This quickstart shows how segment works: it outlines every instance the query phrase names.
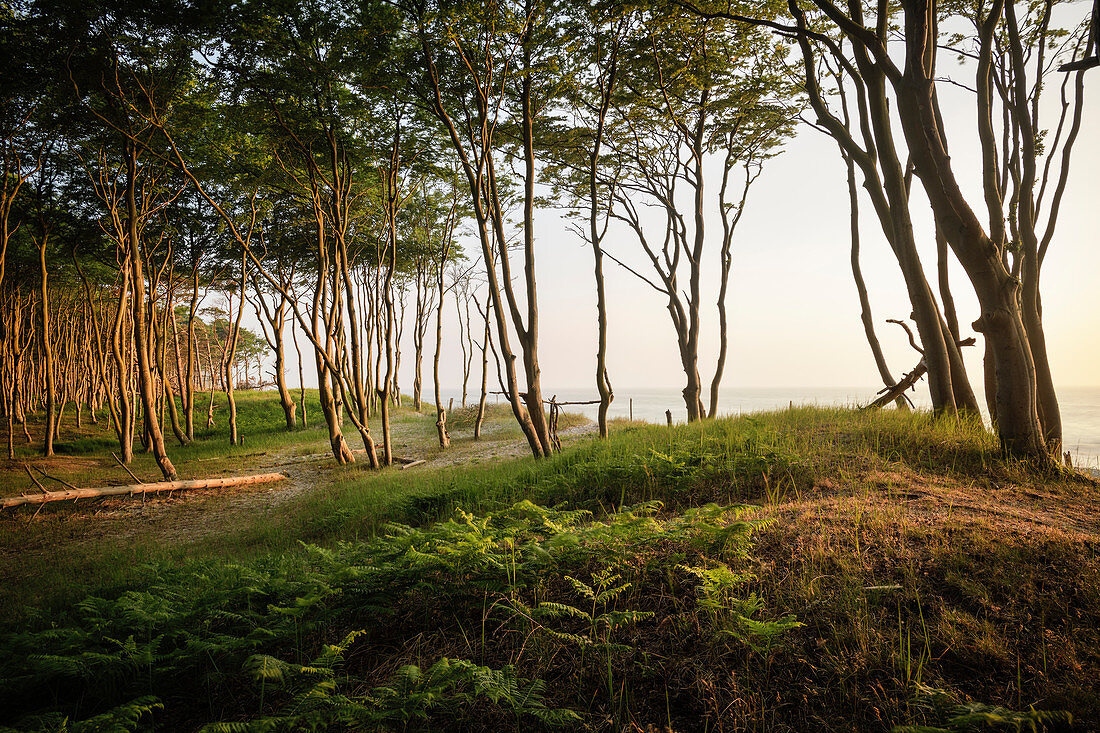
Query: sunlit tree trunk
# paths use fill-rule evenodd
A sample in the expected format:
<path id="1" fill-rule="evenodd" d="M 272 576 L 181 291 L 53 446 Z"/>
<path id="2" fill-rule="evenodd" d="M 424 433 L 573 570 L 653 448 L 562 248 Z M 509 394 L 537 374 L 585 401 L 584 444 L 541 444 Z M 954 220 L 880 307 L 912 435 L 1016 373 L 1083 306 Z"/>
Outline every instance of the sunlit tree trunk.
<path id="1" fill-rule="evenodd" d="M 41 357 L 41 368 L 44 373 L 45 401 L 46 411 L 42 454 L 48 457 L 54 455 L 54 443 L 57 418 L 57 390 L 52 338 L 50 325 L 48 275 L 46 251 L 50 236 L 48 229 L 44 229 L 37 243 L 38 247 L 40 271 L 39 314 L 39 353 Z"/>
<path id="2" fill-rule="evenodd" d="M 165 480 L 174 481 L 179 477 L 166 452 L 163 437 L 156 416 L 154 387 L 146 327 L 146 300 L 139 234 L 138 209 L 136 200 L 137 180 L 137 151 L 135 143 L 127 141 L 125 165 L 127 172 L 125 199 L 127 219 L 127 241 L 129 265 L 131 270 L 133 293 L 133 320 L 134 342 L 139 374 L 139 387 L 143 408 L 145 429 L 149 437 L 153 454 Z"/>

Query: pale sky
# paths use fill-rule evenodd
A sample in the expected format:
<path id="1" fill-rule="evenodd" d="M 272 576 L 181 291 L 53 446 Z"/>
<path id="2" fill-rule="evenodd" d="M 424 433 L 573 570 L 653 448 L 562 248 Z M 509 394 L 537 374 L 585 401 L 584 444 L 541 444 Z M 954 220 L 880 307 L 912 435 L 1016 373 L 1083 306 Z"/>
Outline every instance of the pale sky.
<path id="1" fill-rule="evenodd" d="M 849 264 L 850 231 L 845 169 L 832 139 L 803 125 L 781 156 L 769 162 L 755 185 L 735 239 L 729 303 L 731 338 L 724 385 L 735 387 L 793 387 L 879 385 L 879 377 L 865 340 Z M 1086 74 L 1086 106 L 1058 228 L 1043 270 L 1044 319 L 1056 384 L 1077 386 L 1100 385 L 1100 249 L 1097 235 L 1100 213 L 1100 70 Z M 538 218 L 538 271 L 542 325 L 540 349 L 546 393 L 554 387 L 592 384 L 595 354 L 595 303 L 591 252 L 584 242 L 566 229 L 555 211 L 542 211 Z M 613 383 L 625 386 L 682 386 L 683 380 L 671 324 L 660 295 L 613 264 L 607 262 L 610 335 L 609 369 Z M 862 262 L 879 336 L 896 377 L 919 361 L 899 327 L 884 323 L 886 318 L 906 318 L 911 310 L 899 271 L 866 198 L 861 201 Z M 982 217 L 973 101 L 965 91 L 940 85 L 957 175 L 974 193 L 971 200 Z M 915 181 L 912 209 L 927 274 L 935 289 L 935 252 L 931 219 L 919 183 Z M 961 327 L 966 334 L 979 311 L 964 272 L 955 265 L 952 280 Z M 718 343 L 716 307 L 704 310 L 703 380 L 709 383 Z M 624 260 L 639 251 L 632 234 L 624 231 L 606 246 Z M 981 387 L 980 346 L 968 350 L 971 380 Z M 711 291 L 703 300 L 712 305 L 716 294 L 717 253 L 710 250 Z M 715 214 L 708 230 L 719 237 L 720 225 Z"/>
<path id="2" fill-rule="evenodd" d="M 769 162 L 753 189 L 733 246 L 733 266 L 728 303 L 732 335 L 723 387 L 878 387 L 881 383 L 864 337 L 849 262 L 849 216 L 844 167 L 832 139 L 803 125 L 779 157 Z M 1085 73 L 1086 107 L 1058 228 L 1044 267 L 1042 289 L 1049 350 L 1056 386 L 1100 386 L 1100 252 L 1097 235 L 1100 210 L 1100 69 Z M 576 387 L 594 391 L 596 316 L 591 251 L 555 210 L 543 209 L 536 214 L 537 264 L 541 324 L 540 347 L 544 394 Z M 658 293 L 607 261 L 610 336 L 608 354 L 610 376 L 618 391 L 628 387 L 682 387 L 684 381 L 669 316 Z M 908 317 L 910 308 L 898 269 L 865 197 L 862 201 L 862 261 L 879 335 L 895 378 L 918 362 L 902 331 L 884 319 Z M 943 83 L 940 92 L 956 172 L 980 218 L 984 217 L 978 185 L 979 166 L 972 95 Z M 719 223 L 716 212 L 707 226 L 715 238 L 710 246 L 701 367 L 704 384 L 709 384 L 717 348 L 716 282 Z M 914 180 L 912 209 L 926 271 L 935 289 L 935 252 L 930 218 L 919 182 Z M 462 381 L 453 306 L 448 304 L 441 383 L 454 387 Z M 957 264 L 953 269 L 953 288 L 964 337 L 979 313 L 968 282 Z M 617 256 L 645 267 L 632 233 L 621 231 L 608 237 L 607 248 Z M 407 326 L 401 374 L 402 391 L 412 389 L 412 328 Z M 976 390 L 981 388 L 981 350 L 980 346 L 967 350 L 969 375 Z M 1056 123 L 1057 79 L 1046 91 L 1046 126 Z M 953 66 L 949 72 L 972 84 L 973 72 Z M 297 365 L 290 354 L 290 382 L 297 383 Z M 309 386 L 317 382 L 310 360 L 305 380 Z M 464 246 L 472 254 L 481 250 L 471 238 Z M 425 390 L 430 390 L 430 373 L 425 373 Z"/>

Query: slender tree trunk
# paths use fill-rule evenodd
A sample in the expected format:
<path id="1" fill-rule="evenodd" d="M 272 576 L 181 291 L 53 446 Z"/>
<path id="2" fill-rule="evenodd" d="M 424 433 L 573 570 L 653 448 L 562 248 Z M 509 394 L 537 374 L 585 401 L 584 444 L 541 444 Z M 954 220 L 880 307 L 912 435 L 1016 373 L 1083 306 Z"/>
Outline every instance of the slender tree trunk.
<path id="1" fill-rule="evenodd" d="M 305 399 L 304 372 L 302 356 L 293 324 L 291 330 L 293 343 L 297 354 L 299 377 L 299 396 L 301 405 L 303 429 L 308 429 L 308 416 Z"/>
<path id="2" fill-rule="evenodd" d="M 465 118 L 474 134 L 459 133 L 459 127 L 444 106 L 441 88 L 429 42 L 422 35 L 421 46 L 428 64 L 428 72 L 433 94 L 433 110 L 447 132 L 466 178 L 485 265 L 489 298 L 496 311 L 496 324 L 504 360 L 504 375 L 507 382 L 506 392 L 514 415 L 535 457 L 548 455 L 549 438 L 541 407 L 541 396 L 537 387 L 537 368 L 529 371 L 536 379 L 534 392 L 528 391 L 527 400 L 522 399 L 519 392 L 513 353 L 510 345 L 509 330 L 501 295 L 502 283 L 507 289 L 509 312 L 517 329 L 522 327 L 522 317 L 514 303 L 500 198 L 497 193 L 492 160 L 493 132 L 495 128 L 484 96 L 477 97 L 477 110 Z M 529 85 L 524 93 L 524 147 L 528 173 L 528 184 L 533 187 L 534 181 L 530 175 L 533 162 L 530 92 Z M 533 292 L 533 246 L 531 220 L 528 216 L 525 228 L 525 245 L 529 294 Z M 542 431 L 537 427 L 527 405 L 537 401 Z M 525 214 L 532 211 L 531 191 L 525 191 Z M 499 254 L 501 261 L 501 277 L 497 274 L 496 259 Z M 529 298 L 529 308 L 537 308 L 537 301 Z"/>
<path id="3" fill-rule="evenodd" d="M 324 240 L 324 221 L 318 216 L 317 282 L 314 292 L 312 320 L 311 324 L 315 346 L 314 352 L 318 379 L 318 389 L 321 408 L 327 426 L 330 445 L 335 461 L 340 464 L 355 463 L 354 456 L 343 436 L 340 414 L 330 379 L 330 371 L 325 358 L 335 364 L 334 337 L 332 328 L 322 322 L 321 312 L 327 301 L 328 287 L 327 269 L 329 259 Z M 323 345 L 324 350 L 316 348 Z"/>
<path id="4" fill-rule="evenodd" d="M 371 468 L 380 468 L 375 442 L 370 432 L 368 411 L 369 407 L 364 386 L 362 350 L 359 337 L 359 322 L 356 308 L 355 291 L 348 258 L 348 251 L 340 223 L 341 219 L 337 219 L 336 253 L 339 258 L 339 274 L 343 283 L 347 309 L 350 322 L 349 327 L 351 346 L 351 386 L 355 403 L 349 407 L 356 411 L 354 423 L 359 431 Z M 342 199 L 338 199 L 334 207 L 343 212 Z M 334 283 L 334 289 L 340 286 Z"/>
<path id="5" fill-rule="evenodd" d="M 186 433 L 189 440 L 194 440 L 194 422 L 195 398 L 194 371 L 198 361 L 196 334 L 196 318 L 198 302 L 199 276 L 198 264 L 196 260 L 192 275 L 192 291 L 189 309 L 187 328 L 187 354 L 186 375 L 182 391 L 185 396 L 184 404 L 186 423 Z"/>
<path id="6" fill-rule="evenodd" d="M 850 211 L 851 248 L 850 262 L 861 310 L 861 318 L 866 338 L 881 379 L 887 388 L 896 386 L 896 381 L 891 374 L 876 333 L 868 293 L 861 269 L 860 257 L 859 207 L 858 190 L 855 175 L 855 166 L 850 156 L 841 147 L 841 154 L 846 164 Z M 908 404 L 902 396 L 896 400 L 897 409 L 908 410 Z"/>
<path id="7" fill-rule="evenodd" d="M 445 449 L 449 447 L 450 441 L 446 425 L 446 412 L 443 408 L 439 375 L 439 367 L 442 344 L 442 334 L 443 314 L 445 299 L 444 276 L 444 269 L 449 251 L 451 234 L 447 232 L 447 239 L 441 249 L 437 277 L 438 295 L 436 307 L 436 322 L 435 345 L 433 361 L 433 373 L 437 435 L 440 448 Z M 453 218 L 455 212 L 452 208 L 451 217 Z"/>
<path id="8" fill-rule="evenodd" d="M 539 316 L 535 264 L 534 213 L 534 192 L 536 183 L 534 137 L 533 127 L 535 114 L 532 99 L 532 65 L 530 44 L 523 43 L 523 68 L 527 73 L 522 74 L 520 91 L 522 134 L 525 171 L 524 180 L 524 219 L 523 226 L 524 280 L 526 287 L 527 317 L 525 329 L 517 319 L 517 339 L 520 343 L 527 383 L 526 404 L 535 433 L 541 448 L 541 456 L 550 456 L 553 450 L 541 392 L 541 371 L 538 355 Z M 526 0 L 525 4 L 529 20 L 524 33 L 529 37 L 538 19 L 538 9 L 535 0 Z M 507 254 L 505 242 L 501 240 L 501 265 L 507 269 Z M 512 282 L 508 279 L 504 284 L 507 292 L 511 294 Z"/>
<path id="9" fill-rule="evenodd" d="M 215 427 L 214 412 L 214 395 L 216 388 L 217 375 L 219 370 L 215 366 L 212 358 L 211 341 L 211 334 L 207 332 L 205 340 L 207 357 L 207 374 L 209 378 L 209 389 L 207 411 L 205 425 L 206 429 L 209 430 Z"/>
<path id="10" fill-rule="evenodd" d="M 137 181 L 137 151 L 134 143 L 128 141 L 126 159 L 127 173 L 126 196 L 128 253 L 134 294 L 133 303 L 134 339 L 139 371 L 139 385 L 143 407 L 145 428 L 150 440 L 155 459 L 166 481 L 178 480 L 178 475 L 166 452 L 162 433 L 156 417 L 153 379 L 146 331 L 146 301 L 142 260 L 140 248 L 136 197 Z"/>
<path id="11" fill-rule="evenodd" d="M 459 330 L 459 341 L 461 353 L 462 378 L 461 395 L 461 407 L 466 408 L 468 381 L 470 374 L 472 355 L 469 343 L 468 300 L 466 307 L 466 319 L 463 318 L 463 309 L 458 284 L 456 282 L 454 292 L 454 297 L 456 309 L 456 320 Z"/>
<path id="12" fill-rule="evenodd" d="M 48 270 L 46 260 L 46 249 L 49 238 L 49 231 L 44 231 L 38 243 L 40 271 L 39 350 L 42 357 L 42 368 L 45 378 L 46 413 L 44 426 L 43 455 L 48 457 L 54 455 L 55 426 L 57 421 L 57 389 L 49 312 Z"/>
<path id="13" fill-rule="evenodd" d="M 222 358 L 223 377 L 229 413 L 230 445 L 240 445 L 235 397 L 234 372 L 235 359 L 246 297 L 248 260 L 247 253 L 242 252 L 241 263 L 241 273 L 239 283 L 239 299 L 236 316 L 230 326 L 230 330 L 227 336 Z"/>
<path id="14" fill-rule="evenodd" d="M 284 330 L 289 299 L 288 294 L 284 291 L 279 292 L 279 302 L 270 309 L 260 287 L 259 281 L 254 278 L 253 283 L 257 295 L 253 306 L 260 323 L 265 339 L 274 352 L 274 378 L 284 416 L 286 431 L 291 432 L 296 430 L 296 406 L 286 383 L 285 348 Z M 268 334 L 268 325 L 272 333 Z M 262 371 L 262 365 L 257 368 Z"/>
<path id="15" fill-rule="evenodd" d="M 281 304 L 277 321 L 273 324 L 274 332 L 273 336 L 275 359 L 275 377 L 285 421 L 287 431 L 295 431 L 297 427 L 296 412 L 297 407 L 291 395 L 286 381 L 285 348 L 285 342 L 283 331 L 285 320 L 285 304 Z"/>
<path id="16" fill-rule="evenodd" d="M 488 356 L 490 346 L 491 332 L 490 306 L 487 300 L 484 316 L 484 328 L 483 341 L 481 345 L 482 366 L 481 373 L 481 387 L 477 413 L 474 424 L 473 435 L 474 440 L 479 440 L 481 436 L 481 431 L 484 420 L 487 396 Z"/>
<path id="17" fill-rule="evenodd" d="M 416 308 L 414 318 L 414 330 L 413 335 L 414 353 L 413 409 L 418 412 L 422 409 L 422 397 L 423 387 L 422 368 L 424 344 L 429 315 L 428 313 L 426 291 L 428 287 L 428 281 L 426 257 L 422 257 L 418 258 L 415 281 L 416 293 Z"/>
<path id="18" fill-rule="evenodd" d="M 599 436 L 605 439 L 608 435 L 608 413 L 614 394 L 606 363 L 608 331 L 605 280 L 603 268 L 604 253 L 602 245 L 603 237 L 606 232 L 606 222 L 601 230 L 599 205 L 602 197 L 598 180 L 598 174 L 607 113 L 610 107 L 611 95 L 615 85 L 618 55 L 616 46 L 611 58 L 609 72 L 602 86 L 601 103 L 592 149 L 588 158 L 589 236 L 594 258 L 594 276 L 596 288 L 596 304 L 598 329 L 595 380 L 600 399 L 597 418 Z"/>
<path id="19" fill-rule="evenodd" d="M 396 256 L 396 215 L 390 221 L 391 229 L 388 242 L 389 258 L 383 289 L 385 326 L 383 332 L 386 368 L 383 377 L 380 381 L 379 399 L 383 434 L 383 455 L 382 464 L 386 466 L 392 465 L 393 459 L 390 415 L 391 387 L 395 382 L 394 314 L 395 306 L 392 288 L 392 281 Z M 383 354 L 381 349 L 378 358 L 382 360 Z"/>

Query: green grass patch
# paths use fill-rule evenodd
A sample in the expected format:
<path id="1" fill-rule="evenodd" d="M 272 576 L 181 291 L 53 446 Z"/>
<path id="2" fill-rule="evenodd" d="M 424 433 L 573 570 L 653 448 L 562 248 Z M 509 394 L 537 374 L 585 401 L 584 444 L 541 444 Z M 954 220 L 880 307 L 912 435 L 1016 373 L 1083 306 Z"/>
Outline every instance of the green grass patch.
<path id="1" fill-rule="evenodd" d="M 411 471 L 368 472 L 356 467 L 317 473 L 318 487 L 260 514 L 243 516 L 218 536 L 157 549 L 154 535 L 111 540 L 79 561 L 62 561 L 50 581 L 85 574 L 80 596 L 54 593 L 12 609 L 0 640 L 0 725 L 31 729 L 207 730 L 523 730 L 558 727 L 600 730 L 886 730 L 1062 730 L 1072 719 L 1081 731 L 1100 725 L 1100 585 L 1096 485 L 1071 475 L 1042 476 L 1000 455 L 995 439 L 976 422 L 940 420 L 924 413 L 799 409 L 669 427 L 616 423 L 610 439 L 582 441 L 549 459 L 497 461 L 471 440 L 462 414 L 451 415 L 457 463 Z M 403 411 L 395 421 L 407 450 L 435 455 L 433 416 Z M 318 445 L 259 426 L 282 415 L 258 403 L 251 436 L 295 455 Z M 517 441 L 506 405 L 493 407 L 489 431 Z M 34 540 L 66 546 L 60 513 Z M 42 588 L 29 578 L 4 589 L 11 603 Z M 204 458 L 225 450 L 214 438 L 191 449 Z"/>

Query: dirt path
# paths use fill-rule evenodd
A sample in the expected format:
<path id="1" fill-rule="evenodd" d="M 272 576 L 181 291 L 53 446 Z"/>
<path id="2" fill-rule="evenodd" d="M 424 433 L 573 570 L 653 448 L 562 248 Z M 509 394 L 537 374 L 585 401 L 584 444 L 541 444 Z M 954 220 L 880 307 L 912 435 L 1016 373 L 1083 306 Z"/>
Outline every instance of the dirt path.
<path id="1" fill-rule="evenodd" d="M 246 473 L 282 472 L 289 476 L 286 480 L 268 484 L 177 492 L 145 498 L 117 497 L 62 506 L 55 505 L 37 517 L 27 509 L 3 519 L 25 525 L 39 524 L 42 531 L 16 546 L 0 546 L 0 562 L 11 568 L 13 556 L 36 552 L 79 551 L 81 547 L 93 545 L 107 538 L 117 542 L 139 537 L 153 537 L 168 545 L 210 540 L 264 514 L 276 512 L 283 505 L 310 491 L 322 490 L 364 468 L 337 466 L 326 451 L 303 455 L 293 450 L 264 454 Z M 510 426 L 488 425 L 483 441 L 457 440 L 448 451 L 440 451 L 432 446 L 411 449 L 401 458 L 426 461 L 407 470 L 414 472 L 529 456 L 529 447 L 524 439 L 508 435 Z M 560 437 L 567 444 L 596 431 L 596 424 L 589 422 L 561 431 Z M 66 537 L 61 547 L 58 543 L 59 535 Z M 0 580 L 9 573 L 0 570 Z M 403 470 L 399 465 L 389 471 Z"/>

